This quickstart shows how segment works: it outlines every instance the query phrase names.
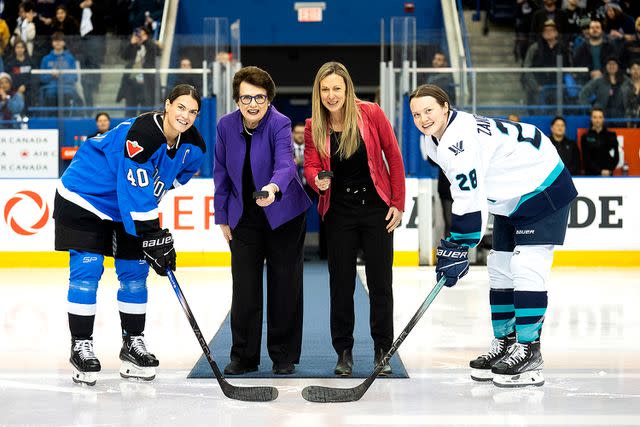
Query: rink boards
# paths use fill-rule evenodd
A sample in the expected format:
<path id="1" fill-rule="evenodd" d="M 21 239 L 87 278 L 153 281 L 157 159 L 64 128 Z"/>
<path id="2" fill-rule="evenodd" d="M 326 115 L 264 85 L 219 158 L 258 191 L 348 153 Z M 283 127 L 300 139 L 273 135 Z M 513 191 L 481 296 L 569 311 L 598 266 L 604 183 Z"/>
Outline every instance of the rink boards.
<path id="1" fill-rule="evenodd" d="M 640 266 L 640 214 L 640 178 L 623 177 L 619 178 L 574 178 L 579 195 L 572 207 L 565 245 L 557 248 L 553 265 L 578 266 Z M 3 179 L 0 200 L 2 215 L 0 222 L 0 267 L 62 267 L 68 264 L 67 254 L 53 252 L 54 228 L 52 217 L 54 195 L 58 179 Z M 213 207 L 213 184 L 211 179 L 194 179 L 188 185 L 177 188 L 166 195 L 160 204 L 162 226 L 171 229 L 174 236 L 181 266 L 218 266 L 231 265 L 228 246 L 215 222 L 215 213 Z M 419 261 L 417 200 L 419 184 L 417 178 L 407 178 L 405 210 L 402 226 L 396 230 L 394 237 L 394 264 L 400 266 L 416 266 Z"/>

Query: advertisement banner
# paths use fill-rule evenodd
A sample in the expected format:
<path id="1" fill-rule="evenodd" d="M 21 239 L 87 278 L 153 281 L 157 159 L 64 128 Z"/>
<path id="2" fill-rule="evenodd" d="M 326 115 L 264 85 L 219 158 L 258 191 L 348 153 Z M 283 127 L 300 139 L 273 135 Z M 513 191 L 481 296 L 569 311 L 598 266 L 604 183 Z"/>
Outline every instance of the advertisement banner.
<path id="1" fill-rule="evenodd" d="M 0 222 L 0 251 L 50 251 L 54 249 L 54 223 L 52 218 L 55 190 L 58 180 L 2 180 L 4 190 L 0 195 L 0 207 L 3 211 L 3 218 Z M 229 247 L 214 219 L 213 199 L 214 195 L 213 181 L 209 179 L 193 179 L 188 184 L 168 192 L 160 204 L 160 216 L 162 227 L 168 228 L 173 234 L 177 251 L 192 252 L 229 252 Z M 407 184 L 405 213 L 402 224 L 395 232 L 395 251 L 417 251 L 418 247 L 416 213 L 417 179 L 408 179 Z"/>
<path id="2" fill-rule="evenodd" d="M 59 173 L 58 153 L 59 145 L 57 129 L 34 130 L 26 130 L 18 129 L 14 130 L 2 129 L 0 133 L 0 178 L 57 178 Z"/>
<path id="3" fill-rule="evenodd" d="M 630 177 L 599 178 L 577 177 L 574 182 L 578 192 L 578 198 L 572 202 L 565 244 L 555 248 L 559 251 L 566 250 L 611 250 L 615 251 L 626 250 L 640 250 L 640 218 L 638 214 L 640 207 L 640 178 Z"/>
<path id="4" fill-rule="evenodd" d="M 565 244 L 555 248 L 559 251 L 640 251 L 640 215 L 640 178 L 631 177 L 609 178 L 585 178 L 574 179 L 579 195 L 572 205 Z M 0 194 L 0 207 L 2 214 L 0 221 L 0 252 L 44 252 L 53 250 L 54 226 L 52 218 L 56 179 L 7 179 L 1 181 L 3 190 Z M 174 236 L 177 252 L 228 252 L 228 246 L 215 222 L 215 213 L 213 207 L 213 183 L 211 179 L 194 179 L 186 185 L 169 192 L 160 204 L 162 226 L 170 229 Z M 402 225 L 394 234 L 394 248 L 396 255 L 404 253 L 417 263 L 418 239 L 418 217 L 417 212 L 418 180 L 410 177 L 406 182 L 406 202 Z"/>

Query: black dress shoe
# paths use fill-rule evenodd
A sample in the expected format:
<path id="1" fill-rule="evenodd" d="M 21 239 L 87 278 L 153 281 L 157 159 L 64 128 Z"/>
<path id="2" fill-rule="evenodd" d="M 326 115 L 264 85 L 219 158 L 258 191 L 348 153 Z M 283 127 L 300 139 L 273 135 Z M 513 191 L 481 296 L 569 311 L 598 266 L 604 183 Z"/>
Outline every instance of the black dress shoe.
<path id="1" fill-rule="evenodd" d="M 336 375 L 345 376 L 351 376 L 352 372 L 353 362 L 352 353 L 350 349 L 347 349 L 342 351 L 339 355 L 338 360 L 334 372 Z"/>
<path id="2" fill-rule="evenodd" d="M 374 350 L 375 355 L 374 358 L 374 367 L 378 365 L 382 359 L 383 359 L 387 352 L 380 348 Z M 390 365 L 387 361 L 384 365 L 381 372 L 378 374 L 381 376 L 387 376 L 392 374 L 392 370 Z"/>
<path id="3" fill-rule="evenodd" d="M 290 362 L 273 362 L 272 372 L 277 375 L 289 375 L 294 373 L 295 371 L 295 367 L 294 363 Z"/>
<path id="4" fill-rule="evenodd" d="M 238 360 L 232 360 L 224 369 L 224 375 L 239 375 L 251 372 L 257 371 L 258 369 L 257 365 L 250 365 Z"/>

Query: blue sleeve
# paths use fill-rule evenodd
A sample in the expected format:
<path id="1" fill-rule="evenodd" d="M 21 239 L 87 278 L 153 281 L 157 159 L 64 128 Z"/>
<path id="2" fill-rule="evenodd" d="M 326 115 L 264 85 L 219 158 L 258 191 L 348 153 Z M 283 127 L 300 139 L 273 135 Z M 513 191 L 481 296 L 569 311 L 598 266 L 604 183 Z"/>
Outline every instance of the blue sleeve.
<path id="1" fill-rule="evenodd" d="M 193 151 L 193 155 L 191 155 L 189 160 L 183 169 L 177 174 L 175 182 L 173 184 L 174 187 L 185 185 L 198 171 L 204 159 L 204 154 L 198 147 L 194 147 L 189 149 Z"/>
<path id="2" fill-rule="evenodd" d="M 21 113 L 24 108 L 25 103 L 24 102 L 24 98 L 21 93 L 16 92 L 11 98 L 8 102 L 7 106 L 10 113 L 15 115 Z"/>

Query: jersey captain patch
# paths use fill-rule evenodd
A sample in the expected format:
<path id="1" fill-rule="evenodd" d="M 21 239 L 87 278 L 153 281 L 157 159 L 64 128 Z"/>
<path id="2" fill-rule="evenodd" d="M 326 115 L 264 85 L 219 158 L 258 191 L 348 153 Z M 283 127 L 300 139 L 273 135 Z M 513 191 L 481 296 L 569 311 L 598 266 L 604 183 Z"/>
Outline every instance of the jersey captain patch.
<path id="1" fill-rule="evenodd" d="M 136 141 L 132 141 L 127 139 L 126 143 L 126 147 L 128 155 L 131 158 L 143 151 L 145 149 Z"/>

